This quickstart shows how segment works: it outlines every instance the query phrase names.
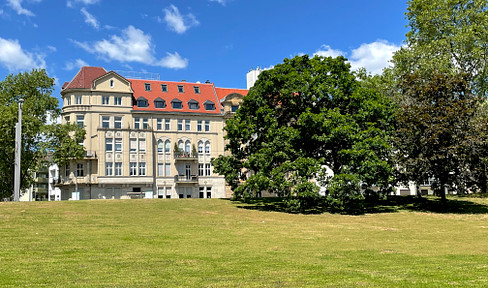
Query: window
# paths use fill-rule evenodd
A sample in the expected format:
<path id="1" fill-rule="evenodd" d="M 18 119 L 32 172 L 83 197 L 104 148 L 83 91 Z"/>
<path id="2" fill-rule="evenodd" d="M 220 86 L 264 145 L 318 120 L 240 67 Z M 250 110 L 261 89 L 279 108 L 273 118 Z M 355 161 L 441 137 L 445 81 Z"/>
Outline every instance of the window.
<path id="1" fill-rule="evenodd" d="M 111 138 L 106 138 L 105 141 L 105 148 L 106 152 L 110 152 L 113 151 L 113 139 Z"/>
<path id="2" fill-rule="evenodd" d="M 122 163 L 120 162 L 116 162 L 115 165 L 115 176 L 121 176 L 122 174 Z"/>
<path id="3" fill-rule="evenodd" d="M 165 143 L 165 153 L 167 154 L 171 153 L 170 152 L 171 147 L 170 140 L 166 140 Z"/>
<path id="4" fill-rule="evenodd" d="M 122 97 L 120 96 L 115 96 L 114 99 L 114 105 L 118 105 L 118 106 L 122 105 Z"/>
<path id="5" fill-rule="evenodd" d="M 151 91 L 151 84 L 150 83 L 146 83 L 144 84 L 145 90 L 146 91 Z"/>
<path id="6" fill-rule="evenodd" d="M 102 96 L 102 105 L 109 105 L 109 101 L 110 97 L 108 96 Z"/>
<path id="7" fill-rule="evenodd" d="M 118 129 L 122 128 L 122 117 L 114 117 L 114 128 Z"/>
<path id="8" fill-rule="evenodd" d="M 198 120 L 197 123 L 197 131 L 202 131 L 202 120 Z"/>
<path id="9" fill-rule="evenodd" d="M 182 103 L 181 101 L 177 100 L 173 100 L 172 103 L 172 108 L 175 109 L 181 109 L 183 108 Z"/>
<path id="10" fill-rule="evenodd" d="M 137 150 L 137 139 L 133 138 L 131 138 L 130 141 L 130 152 L 136 152 Z"/>
<path id="11" fill-rule="evenodd" d="M 164 164 L 162 163 L 158 163 L 158 176 L 164 176 Z"/>
<path id="12" fill-rule="evenodd" d="M 79 127 L 84 128 L 84 115 L 77 115 L 76 118 L 76 123 Z"/>
<path id="13" fill-rule="evenodd" d="M 184 93 L 184 90 L 183 85 L 178 85 L 178 93 Z"/>
<path id="14" fill-rule="evenodd" d="M 70 123 L 70 116 L 66 116 L 64 117 L 65 123 Z"/>
<path id="15" fill-rule="evenodd" d="M 109 128 L 110 124 L 110 117 L 108 116 L 102 116 L 102 128 Z"/>
<path id="16" fill-rule="evenodd" d="M 205 123 L 205 131 L 208 131 L 206 132 L 210 131 L 210 121 L 206 120 Z"/>
<path id="17" fill-rule="evenodd" d="M 157 130 L 162 130 L 162 126 L 163 120 L 162 118 L 157 118 Z"/>
<path id="18" fill-rule="evenodd" d="M 205 110 L 211 111 L 209 110 L 215 110 L 215 104 L 209 101 L 210 102 L 206 102 L 205 105 Z"/>
<path id="19" fill-rule="evenodd" d="M 113 174 L 113 163 L 111 162 L 106 162 L 105 165 L 105 175 L 108 176 L 112 176 Z"/>
<path id="20" fill-rule="evenodd" d="M 195 94 L 200 94 L 200 87 L 199 86 L 195 86 L 193 87 L 194 89 Z"/>
<path id="21" fill-rule="evenodd" d="M 156 99 L 154 102 L 155 108 L 165 108 L 166 106 L 165 101 L 161 99 Z"/>
<path id="22" fill-rule="evenodd" d="M 204 189 L 206 188 L 202 187 L 199 187 L 199 198 L 204 198 Z"/>
<path id="23" fill-rule="evenodd" d="M 139 176 L 145 176 L 146 174 L 146 164 L 145 162 L 141 162 L 140 164 L 139 162 Z"/>
<path id="24" fill-rule="evenodd" d="M 239 107 L 238 105 L 232 105 L 231 108 L 231 112 L 235 113 Z"/>
<path id="25" fill-rule="evenodd" d="M 196 101 L 192 100 L 188 102 L 188 105 L 189 109 L 196 110 L 200 109 L 199 108 L 199 103 Z"/>
<path id="26" fill-rule="evenodd" d="M 205 166 L 205 176 L 211 176 L 210 164 L 208 163 L 206 163 Z"/>
<path id="27" fill-rule="evenodd" d="M 146 150 L 146 143 L 145 139 L 139 139 L 139 151 L 141 152 L 145 152 Z"/>
<path id="28" fill-rule="evenodd" d="M 185 131 L 190 131 L 191 129 L 190 119 L 186 119 L 185 122 Z"/>
<path id="29" fill-rule="evenodd" d="M 134 118 L 134 128 L 136 129 L 140 129 L 140 118 Z"/>
<path id="30" fill-rule="evenodd" d="M 159 153 L 163 153 L 164 145 L 163 141 L 161 140 L 159 140 L 157 146 L 157 152 Z"/>
<path id="31" fill-rule="evenodd" d="M 200 163 L 198 165 L 198 176 L 204 176 L 204 164 Z"/>
<path id="32" fill-rule="evenodd" d="M 65 100 L 65 102 L 66 100 L 65 105 L 71 105 L 71 96 L 68 96 Z"/>
<path id="33" fill-rule="evenodd" d="M 171 187 L 166 187 L 166 198 L 171 198 Z"/>
<path id="34" fill-rule="evenodd" d="M 168 92 L 168 88 L 167 84 L 161 84 L 161 91 L 164 92 Z"/>
<path id="35" fill-rule="evenodd" d="M 185 143 L 185 151 L 186 153 L 190 153 L 191 149 L 191 144 L 189 140 L 188 139 Z"/>
<path id="36" fill-rule="evenodd" d="M 146 118 L 142 118 L 143 123 L 142 126 L 143 129 L 148 129 L 148 119 Z"/>
<path id="37" fill-rule="evenodd" d="M 115 141 L 115 152 L 121 152 L 122 150 L 122 139 L 120 138 L 116 138 Z"/>
<path id="38" fill-rule="evenodd" d="M 70 176 L 70 165 L 68 164 L 66 164 L 65 169 L 65 176 L 68 177 Z"/>
<path id="39" fill-rule="evenodd" d="M 83 177 L 84 175 L 84 165 L 82 163 L 78 163 L 77 165 L 76 176 L 79 177 Z"/>
<path id="40" fill-rule="evenodd" d="M 170 119 L 165 119 L 165 129 L 166 131 L 170 130 Z"/>
<path id="41" fill-rule="evenodd" d="M 137 175 L 137 163 L 133 162 L 130 162 L 130 176 L 134 176 Z"/>
<path id="42" fill-rule="evenodd" d="M 75 104 L 82 104 L 82 96 L 78 95 L 76 95 L 75 98 Z"/>
<path id="43" fill-rule="evenodd" d="M 183 121 L 182 119 L 178 119 L 177 122 L 177 129 L 178 131 L 182 131 L 183 129 Z"/>
<path id="44" fill-rule="evenodd" d="M 210 143 L 211 142 L 207 141 L 205 143 L 205 152 L 206 154 L 210 154 Z"/>
<path id="45" fill-rule="evenodd" d="M 114 88 L 114 80 L 110 80 L 110 87 L 113 88 Z"/>
<path id="46" fill-rule="evenodd" d="M 171 176 L 171 168 L 170 163 L 165 163 L 165 176 Z"/>
<path id="47" fill-rule="evenodd" d="M 200 141 L 198 143 L 198 154 L 203 154 L 203 143 L 204 142 Z"/>
<path id="48" fill-rule="evenodd" d="M 137 99 L 137 107 L 140 107 L 145 108 L 143 107 L 148 107 L 148 103 L 147 99 L 140 97 L 142 98 Z"/>
<path id="49" fill-rule="evenodd" d="M 212 188 L 210 187 L 206 187 L 206 191 L 207 193 L 206 194 L 207 198 L 211 198 L 211 192 Z"/>

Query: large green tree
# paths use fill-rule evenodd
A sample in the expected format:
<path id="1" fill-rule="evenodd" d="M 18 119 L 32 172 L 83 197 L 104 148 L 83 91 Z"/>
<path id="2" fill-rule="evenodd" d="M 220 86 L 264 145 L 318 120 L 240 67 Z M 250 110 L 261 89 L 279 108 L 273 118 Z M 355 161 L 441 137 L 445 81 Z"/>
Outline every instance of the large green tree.
<path id="1" fill-rule="evenodd" d="M 306 55 L 288 59 L 269 70 L 263 72 L 254 86 L 250 90 L 234 118 L 227 121 L 225 129 L 229 143 L 226 147 L 231 156 L 222 156 L 212 161 L 216 172 L 225 175 L 227 182 L 233 187 L 235 197 L 248 197 L 264 191 L 287 197 L 298 197 L 297 205 L 314 202 L 320 189 L 311 181 L 320 177 L 324 185 L 328 186 L 327 195 L 343 209 L 351 200 L 362 198 L 361 186 L 387 189 L 391 186 L 392 176 L 392 167 L 389 161 L 389 134 L 394 111 L 392 102 L 377 92 L 362 85 L 350 70 L 350 66 L 343 57 L 333 58 L 315 57 L 311 59 Z M 334 173 L 325 173 L 328 166 Z"/>
<path id="2" fill-rule="evenodd" d="M 64 147 L 64 142 L 58 141 L 58 145 L 51 141 L 62 139 L 69 134 L 68 130 L 74 131 L 70 134 L 79 136 L 81 132 L 77 132 L 73 129 L 64 130 L 58 125 L 54 126 L 50 123 L 50 119 L 54 119 L 58 117 L 61 111 L 59 107 L 57 98 L 52 96 L 54 79 L 49 77 L 45 70 L 41 69 L 14 75 L 10 73 L 0 84 L 0 181 L 0 198 L 11 197 L 13 191 L 15 144 L 15 125 L 18 120 L 18 102 L 20 98 L 24 99 L 23 107 L 22 132 L 21 189 L 29 187 L 32 182 L 32 174 L 47 158 L 48 153 Z M 55 155 L 60 154 L 55 151 Z"/>

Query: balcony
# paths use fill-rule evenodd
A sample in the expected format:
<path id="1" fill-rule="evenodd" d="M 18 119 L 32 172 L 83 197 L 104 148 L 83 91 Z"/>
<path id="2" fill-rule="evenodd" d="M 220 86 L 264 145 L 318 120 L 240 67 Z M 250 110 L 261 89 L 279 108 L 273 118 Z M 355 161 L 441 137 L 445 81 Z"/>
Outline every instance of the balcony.
<path id="1" fill-rule="evenodd" d="M 198 154 L 194 154 L 187 152 L 176 152 L 175 151 L 174 156 L 175 161 L 198 161 Z"/>
<path id="2" fill-rule="evenodd" d="M 194 175 L 187 176 L 185 175 L 175 175 L 174 178 L 175 183 L 178 184 L 198 184 L 198 176 Z"/>

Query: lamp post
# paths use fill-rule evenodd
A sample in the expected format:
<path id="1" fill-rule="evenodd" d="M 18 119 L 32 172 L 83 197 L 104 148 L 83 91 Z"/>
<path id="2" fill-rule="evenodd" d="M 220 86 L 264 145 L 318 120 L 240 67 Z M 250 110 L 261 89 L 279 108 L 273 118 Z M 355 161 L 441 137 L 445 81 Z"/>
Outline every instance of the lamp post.
<path id="1" fill-rule="evenodd" d="M 21 176 L 21 155 L 22 145 L 21 141 L 22 129 L 22 105 L 24 101 L 24 98 L 19 98 L 18 103 L 19 107 L 18 112 L 18 121 L 16 125 L 15 149 L 14 183 L 14 201 L 20 201 L 20 188 L 21 184 L 20 180 Z"/>

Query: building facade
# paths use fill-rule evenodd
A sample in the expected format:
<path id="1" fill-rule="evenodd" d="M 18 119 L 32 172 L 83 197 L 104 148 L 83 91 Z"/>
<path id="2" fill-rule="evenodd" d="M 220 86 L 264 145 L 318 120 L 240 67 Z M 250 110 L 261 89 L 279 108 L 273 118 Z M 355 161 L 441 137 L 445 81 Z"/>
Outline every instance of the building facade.
<path id="1" fill-rule="evenodd" d="M 108 72 L 100 67 L 83 67 L 70 82 L 66 82 L 62 87 L 63 109 L 63 123 L 68 122 L 75 123 L 85 128 L 86 134 L 84 145 L 87 157 L 78 161 L 73 161 L 65 167 L 59 167 L 59 184 L 62 200 L 75 199 L 165 198 L 222 198 L 230 196 L 223 176 L 214 174 L 210 160 L 223 154 L 225 146 L 223 130 L 225 121 L 238 108 L 243 96 L 247 95 L 247 90 L 219 88 L 212 83 L 197 83 L 136 79 L 128 79 L 112 71 Z"/>

